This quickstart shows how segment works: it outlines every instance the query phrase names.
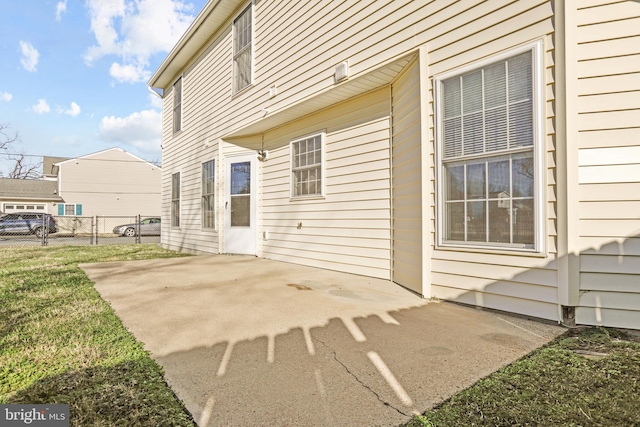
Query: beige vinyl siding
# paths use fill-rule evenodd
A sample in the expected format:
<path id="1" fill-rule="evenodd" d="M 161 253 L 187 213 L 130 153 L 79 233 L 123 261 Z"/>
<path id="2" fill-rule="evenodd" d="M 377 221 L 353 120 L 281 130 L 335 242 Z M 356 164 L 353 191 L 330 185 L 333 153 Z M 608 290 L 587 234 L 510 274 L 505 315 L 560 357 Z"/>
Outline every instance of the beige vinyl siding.
<path id="1" fill-rule="evenodd" d="M 553 10 L 550 2 L 516 2 L 505 5 L 498 2 L 488 2 L 469 9 L 451 18 L 451 22 L 441 23 L 437 27 L 442 29 L 434 39 L 429 41 L 429 76 L 437 75 L 491 56 L 502 51 L 536 40 L 543 40 L 544 83 L 545 125 L 544 151 L 545 173 L 543 182 L 547 190 L 542 201 L 546 206 L 546 218 L 541 224 L 546 232 L 546 252 L 540 255 L 494 250 L 454 249 L 433 247 L 431 262 L 431 290 L 432 296 L 478 306 L 520 313 L 536 317 L 554 320 L 558 319 L 558 288 L 556 249 L 555 150 L 554 106 L 555 90 L 553 77 L 554 57 L 553 34 Z M 431 89 L 431 125 L 437 120 L 433 116 L 433 93 Z M 453 29 L 445 32 L 446 24 L 453 25 Z M 434 194 L 430 208 L 435 212 Z M 431 241 L 435 243 L 435 235 L 431 235 Z M 470 3 L 462 2 L 468 8 Z"/>
<path id="2" fill-rule="evenodd" d="M 640 323 L 640 84 L 640 3 L 633 1 L 603 2 L 590 1 L 577 10 L 579 44 L 577 49 L 579 133 L 578 139 L 580 224 L 580 241 L 582 249 L 580 261 L 580 305 L 576 312 L 576 322 L 586 324 L 605 324 L 609 326 L 636 328 Z"/>
<path id="3" fill-rule="evenodd" d="M 261 214 L 262 231 L 268 232 L 268 240 L 262 241 L 262 257 L 386 279 L 390 279 L 390 232 L 389 89 L 383 88 L 320 112 L 265 134 L 265 144 L 276 147 L 269 150 L 269 159 L 263 163 Z M 325 197 L 290 199 L 291 173 L 289 140 L 319 132 L 326 131 L 325 162 Z"/>
<path id="4" fill-rule="evenodd" d="M 419 293 L 423 293 L 422 223 L 421 140 L 421 127 L 420 70 L 417 61 L 413 61 L 391 86 L 392 96 L 392 209 L 393 227 L 392 240 L 392 281 Z"/>
<path id="5" fill-rule="evenodd" d="M 223 178 L 224 169 L 217 137 L 210 129 L 217 125 L 216 116 L 210 112 L 220 110 L 214 106 L 216 102 L 220 105 L 225 97 L 222 92 L 231 82 L 230 66 L 225 55 L 232 41 L 227 31 L 202 53 L 209 56 L 210 60 L 197 62 L 183 72 L 182 130 L 174 135 L 172 125 L 172 116 L 173 94 L 171 88 L 165 96 L 163 104 L 163 223 L 170 224 L 171 188 L 171 178 L 174 173 L 181 172 L 181 212 L 180 227 L 162 227 L 162 245 L 167 248 L 192 253 L 219 253 L 222 222 Z M 201 204 L 201 183 L 202 163 L 211 160 L 215 160 L 215 169 L 216 229 L 206 229 L 202 227 Z"/>
<path id="6" fill-rule="evenodd" d="M 555 233 L 555 179 L 553 49 L 553 13 L 551 1 L 534 0 L 506 1 L 447 1 L 371 0 L 354 2 L 255 2 L 255 64 L 253 86 L 235 97 L 231 97 L 231 37 L 229 20 L 184 70 L 183 91 L 183 131 L 175 136 L 170 134 L 170 116 L 164 115 L 164 158 L 170 161 L 165 170 L 164 189 L 168 188 L 171 172 L 183 171 L 183 201 L 190 195 L 188 188 L 206 151 L 201 143 L 208 136 L 215 141 L 265 117 L 265 108 L 270 115 L 334 89 L 333 71 L 336 64 L 348 60 L 352 80 L 425 46 L 429 56 L 429 77 L 537 39 L 544 38 L 547 91 L 546 149 L 547 257 L 458 251 L 434 251 L 434 295 L 443 297 L 461 292 L 455 299 L 469 301 L 464 295 L 483 295 L 482 306 L 510 310 L 522 304 L 524 313 L 557 320 L 557 307 L 548 295 L 555 289 Z M 269 240 L 261 242 L 263 256 L 390 279 L 391 240 L 389 130 L 389 90 L 375 112 L 370 102 L 348 101 L 362 110 L 347 108 L 341 116 L 337 107 L 274 129 L 263 136 L 271 157 L 263 166 L 261 226 L 269 233 Z M 289 140 L 323 129 L 327 131 L 326 199 L 289 202 Z M 217 239 L 207 243 L 197 221 L 184 221 L 180 230 L 171 230 L 169 238 L 173 246 L 193 248 L 217 245 Z M 429 174 L 430 218 L 435 218 L 434 170 Z M 421 136 L 433 166 L 433 113 L 430 134 Z M 270 99 L 267 92 L 272 84 L 278 87 L 278 94 Z M 509 283 L 510 291 L 502 285 L 492 287 L 486 282 Z M 462 278 L 459 282 L 443 279 L 450 276 Z M 355 116 L 371 117 L 364 123 Z M 423 229 L 434 230 L 436 225 L 430 224 Z M 170 92 L 164 100 L 170 107 Z M 506 262 L 517 265 L 501 268 Z M 183 213 L 189 204 L 183 203 Z"/>
<path id="7" fill-rule="evenodd" d="M 161 202 L 161 169 L 120 149 L 111 149 L 67 161 L 60 164 L 59 179 L 60 195 L 63 199 L 65 204 L 83 204 L 82 216 L 129 216 L 136 215 L 155 216 L 160 214 Z M 57 210 L 49 212 L 57 215 Z"/>

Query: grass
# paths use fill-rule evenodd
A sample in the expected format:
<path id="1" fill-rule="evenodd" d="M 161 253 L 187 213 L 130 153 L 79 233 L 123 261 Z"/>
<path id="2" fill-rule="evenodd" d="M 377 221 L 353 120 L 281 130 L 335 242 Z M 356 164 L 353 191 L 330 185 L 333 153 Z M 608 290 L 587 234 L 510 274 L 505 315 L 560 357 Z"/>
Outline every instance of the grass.
<path id="1" fill-rule="evenodd" d="M 582 328 L 569 331 L 551 343 L 493 374 L 420 416 L 415 417 L 406 427 L 430 426 L 625 426 L 640 426 L 640 340 L 621 331 L 602 328 Z"/>
<path id="2" fill-rule="evenodd" d="M 78 268 L 79 263 L 175 257 L 181 255 L 152 245 L 125 245 L 121 246 L 26 248 L 0 248 L 0 403 L 23 403 L 42 404 L 65 403 L 70 405 L 71 426 L 194 426 L 193 420 L 165 382 L 161 368 L 125 328 L 109 305 L 101 298 L 83 271 Z"/>

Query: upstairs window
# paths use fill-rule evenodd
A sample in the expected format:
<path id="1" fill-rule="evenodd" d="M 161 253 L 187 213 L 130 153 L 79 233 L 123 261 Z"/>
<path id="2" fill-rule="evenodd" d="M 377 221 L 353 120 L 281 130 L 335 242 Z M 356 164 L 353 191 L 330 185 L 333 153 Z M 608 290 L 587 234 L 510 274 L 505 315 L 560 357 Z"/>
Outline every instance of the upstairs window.
<path id="1" fill-rule="evenodd" d="M 214 160 L 211 160 L 202 164 L 202 224 L 203 228 L 215 228 L 215 198 L 214 200 L 215 192 L 215 167 Z"/>
<path id="2" fill-rule="evenodd" d="M 323 195 L 323 148 L 324 134 L 323 133 L 292 141 L 291 146 L 291 165 L 292 187 L 291 191 L 292 197 L 317 196 Z"/>
<path id="3" fill-rule="evenodd" d="M 233 92 L 234 94 L 249 86 L 252 82 L 252 6 L 250 3 L 239 15 L 233 22 Z"/>
<path id="4" fill-rule="evenodd" d="M 494 246 L 518 249 L 534 250 L 539 248 L 543 217 L 538 207 L 541 203 L 542 173 L 540 149 L 542 145 L 539 129 L 542 114 L 536 110 L 540 95 L 536 76 L 541 74 L 540 61 L 536 60 L 539 43 L 533 48 L 459 74 L 435 80 L 438 93 L 436 101 L 440 117 L 439 122 L 439 216 L 440 244 Z"/>
<path id="5" fill-rule="evenodd" d="M 182 122 L 182 76 L 173 84 L 173 132 L 176 133 L 181 130 Z"/>

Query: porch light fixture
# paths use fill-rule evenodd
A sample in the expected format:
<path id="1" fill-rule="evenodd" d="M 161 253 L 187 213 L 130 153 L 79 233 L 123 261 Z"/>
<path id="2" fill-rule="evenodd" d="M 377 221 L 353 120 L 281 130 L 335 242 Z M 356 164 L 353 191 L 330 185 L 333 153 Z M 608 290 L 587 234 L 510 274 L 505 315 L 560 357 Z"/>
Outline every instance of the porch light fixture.
<path id="1" fill-rule="evenodd" d="M 268 150 L 257 150 L 258 158 L 259 161 L 263 162 L 267 160 L 268 158 L 268 154 L 269 154 Z"/>

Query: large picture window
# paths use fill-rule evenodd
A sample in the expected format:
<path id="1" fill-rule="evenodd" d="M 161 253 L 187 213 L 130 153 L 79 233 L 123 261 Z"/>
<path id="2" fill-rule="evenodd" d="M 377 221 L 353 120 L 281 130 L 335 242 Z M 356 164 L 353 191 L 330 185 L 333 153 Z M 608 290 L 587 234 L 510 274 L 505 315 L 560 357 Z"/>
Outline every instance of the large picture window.
<path id="1" fill-rule="evenodd" d="M 323 194 L 323 138 L 323 134 L 319 134 L 305 138 L 292 141 L 291 146 L 291 151 L 292 197 L 313 196 L 319 196 Z"/>
<path id="2" fill-rule="evenodd" d="M 173 84 L 173 132 L 176 133 L 182 129 L 182 76 Z"/>
<path id="3" fill-rule="evenodd" d="M 239 15 L 233 22 L 233 94 L 237 93 L 252 83 L 252 6 L 250 3 Z"/>
<path id="4" fill-rule="evenodd" d="M 172 180 L 171 203 L 171 227 L 180 227 L 180 190 L 181 192 L 180 183 L 180 173 L 179 172 L 172 174 Z"/>
<path id="5" fill-rule="evenodd" d="M 482 246 L 499 246 L 532 250 L 537 248 L 542 215 L 538 213 L 540 180 L 542 179 L 537 151 L 540 137 L 537 127 L 540 115 L 536 110 L 538 102 L 536 47 L 468 71 L 435 80 L 438 90 L 440 179 L 439 190 L 440 213 L 439 220 L 442 244 L 458 244 Z"/>
<path id="6" fill-rule="evenodd" d="M 211 160 L 202 164 L 202 224 L 203 228 L 215 228 L 215 202 L 214 198 L 215 194 L 215 165 L 214 160 Z"/>

